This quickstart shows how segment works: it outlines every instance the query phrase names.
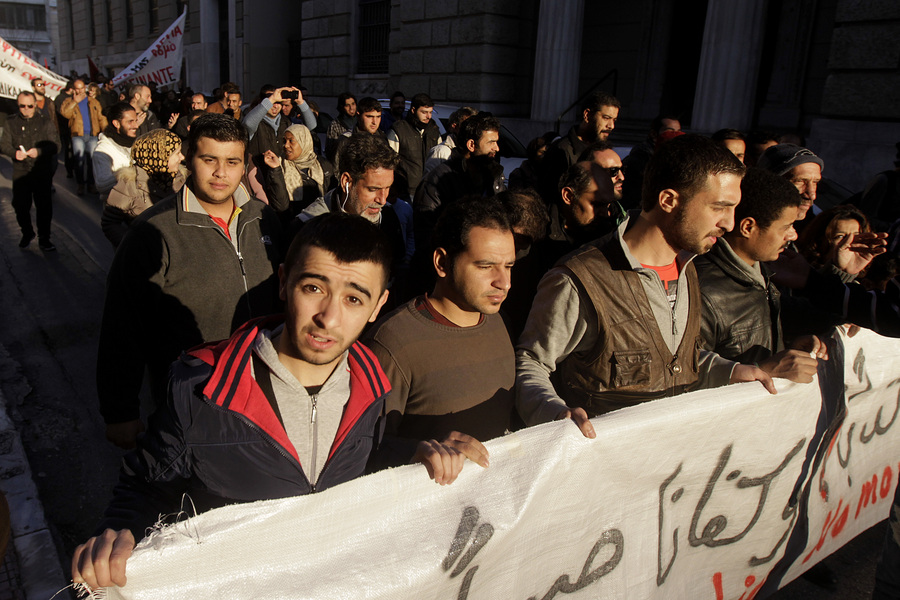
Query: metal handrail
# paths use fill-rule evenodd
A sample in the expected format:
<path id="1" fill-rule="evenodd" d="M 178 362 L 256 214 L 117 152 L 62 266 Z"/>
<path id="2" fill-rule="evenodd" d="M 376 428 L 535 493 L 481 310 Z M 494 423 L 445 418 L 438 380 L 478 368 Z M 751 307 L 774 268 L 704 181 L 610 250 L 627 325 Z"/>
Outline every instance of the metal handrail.
<path id="1" fill-rule="evenodd" d="M 581 96 L 577 99 L 562 112 L 558 116 L 556 122 L 556 133 L 559 134 L 560 130 L 561 121 L 564 115 L 577 106 L 578 106 L 603 83 L 611 76 L 613 77 L 612 94 L 615 96 L 617 92 L 618 70 L 617 68 L 613 68 L 605 74 L 590 88 Z"/>

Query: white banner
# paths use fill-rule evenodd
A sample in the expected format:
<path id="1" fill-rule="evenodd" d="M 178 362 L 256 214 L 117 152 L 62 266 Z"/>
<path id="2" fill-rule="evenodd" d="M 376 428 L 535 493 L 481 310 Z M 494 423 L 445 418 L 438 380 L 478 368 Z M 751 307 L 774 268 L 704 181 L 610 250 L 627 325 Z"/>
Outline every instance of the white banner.
<path id="1" fill-rule="evenodd" d="M 33 91 L 31 84 L 32 80 L 39 77 L 45 82 L 45 94 L 51 99 L 55 98 L 67 83 L 66 79 L 41 66 L 2 38 L 0 38 L 0 97 L 15 99 L 21 91 Z"/>
<path id="2" fill-rule="evenodd" d="M 357 599 L 446 598 L 548 600 L 562 594 L 572 598 L 647 598 L 747 599 L 785 584 L 887 514 L 900 465 L 900 428 L 896 425 L 900 368 L 894 362 L 900 343 L 865 332 L 848 340 L 830 342 L 832 356 L 815 383 L 803 385 L 777 379 L 779 394 L 770 397 L 757 382 L 707 390 L 636 406 L 593 420 L 597 439 L 585 439 L 570 422 L 557 422 L 523 430 L 488 443 L 491 466 L 485 470 L 469 462 L 455 484 L 441 488 L 429 480 L 423 466 L 415 465 L 382 472 L 309 496 L 221 508 L 157 531 L 141 542 L 127 565 L 128 586 L 108 590 L 110 598 L 144 599 L 297 598 Z"/>
<path id="3" fill-rule="evenodd" d="M 112 79 L 113 85 L 155 82 L 161 86 L 175 83 L 180 80 L 182 59 L 183 54 L 184 26 L 186 15 L 186 8 L 181 16 L 142 54 L 126 68 Z"/>

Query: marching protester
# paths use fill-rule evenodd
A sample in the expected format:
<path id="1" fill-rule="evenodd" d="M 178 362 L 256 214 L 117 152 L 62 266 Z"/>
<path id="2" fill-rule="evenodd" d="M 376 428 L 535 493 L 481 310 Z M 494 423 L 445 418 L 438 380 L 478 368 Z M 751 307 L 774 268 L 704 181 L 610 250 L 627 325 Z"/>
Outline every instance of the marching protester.
<path id="1" fill-rule="evenodd" d="M 156 129 L 135 140 L 131 150 L 133 166 L 127 166 L 116 171 L 117 182 L 106 199 L 101 218 L 101 229 L 114 247 L 118 247 L 134 219 L 152 205 L 180 191 L 187 177 L 187 172 L 181 163 L 184 159 L 181 151 L 182 143 L 177 135 L 165 129 Z"/>
<path id="2" fill-rule="evenodd" d="M 75 79 L 72 85 L 73 95 L 65 99 L 59 109 L 60 114 L 68 120 L 74 159 L 73 168 L 77 185 L 77 194 L 82 196 L 85 192 L 85 183 L 89 186 L 91 193 L 97 193 L 93 181 L 93 170 L 91 166 L 92 157 L 98 141 L 98 136 L 107 127 L 107 119 L 102 113 L 100 102 L 87 96 L 85 82 L 81 79 Z"/>
<path id="3" fill-rule="evenodd" d="M 394 122 L 387 134 L 392 149 L 399 154 L 401 160 L 397 175 L 397 195 L 404 199 L 413 198 L 423 175 L 425 162 L 430 150 L 440 142 L 440 129 L 432 118 L 434 103 L 431 97 L 424 93 L 419 93 L 412 97 L 410 108 L 405 118 Z"/>
<path id="4" fill-rule="evenodd" d="M 524 330 L 517 345 L 517 409 L 527 425 L 571 417 L 587 437 L 595 437 L 588 418 L 645 401 L 704 387 L 713 387 L 741 381 L 759 381 L 772 393 L 776 392 L 769 375 L 756 366 L 736 364 L 708 351 L 701 352 L 698 363 L 693 358 L 701 321 L 699 284 L 692 258 L 710 250 L 720 236 L 732 229 L 744 168 L 731 153 L 702 136 L 687 135 L 660 146 L 647 167 L 641 213 L 631 213 L 615 232 L 584 246 L 548 272 L 542 280 Z"/>
<path id="5" fill-rule="evenodd" d="M 182 350 L 207 341 L 227 338 L 236 328 L 251 317 L 272 314 L 278 310 L 276 272 L 281 256 L 281 227 L 275 214 L 263 203 L 250 197 L 240 180 L 244 176 L 247 130 L 230 116 L 207 114 L 193 122 L 186 147 L 186 159 L 191 177 L 177 195 L 173 195 L 146 210 L 122 239 L 109 270 L 97 358 L 97 382 L 101 413 L 107 425 L 107 437 L 120 447 L 133 447 L 141 429 L 139 394 L 145 368 L 149 371 L 150 393 L 158 405 L 163 398 L 169 363 Z"/>
<path id="6" fill-rule="evenodd" d="M 150 107 L 152 100 L 151 90 L 149 86 L 141 84 L 134 84 L 128 87 L 128 102 L 134 107 L 138 120 L 138 135 L 142 135 L 152 130 L 161 128 L 162 126 L 156 114 L 152 111 Z"/>
<path id="7" fill-rule="evenodd" d="M 804 383 L 810 383 L 817 371 L 817 358 L 827 358 L 825 345 L 816 336 L 805 336 L 791 341 L 788 350 L 782 336 L 780 293 L 771 280 L 771 273 L 764 263 L 776 260 L 778 256 L 797 236 L 793 226 L 801 199 L 795 188 L 788 181 L 756 168 L 750 168 L 741 183 L 741 200 L 735 211 L 735 224 L 733 229 L 722 236 L 709 252 L 698 257 L 694 262 L 698 272 L 703 305 L 701 330 L 706 348 L 727 359 L 747 364 L 755 364 L 772 376 Z"/>
<path id="8" fill-rule="evenodd" d="M 369 456 L 378 450 L 385 398 L 392 386 L 368 348 L 356 341 L 366 324 L 374 321 L 387 298 L 386 286 L 391 262 L 390 243 L 375 225 L 359 217 L 334 212 L 310 221 L 297 236 L 278 270 L 279 294 L 285 305 L 285 316 L 250 320 L 227 339 L 191 349 L 173 364 L 166 402 L 154 416 L 137 450 L 125 457 L 118 486 L 98 530 L 102 532 L 77 548 L 72 559 L 72 580 L 94 587 L 126 584 L 126 565 L 134 547 L 161 515 L 178 513 L 184 494 L 189 494 L 197 512 L 236 503 L 296 496 L 319 492 L 364 475 Z M 464 456 L 459 444 L 426 440 L 418 444 L 410 461 L 425 464 L 430 477 L 442 485 L 454 482 L 462 468 Z M 237 387 L 221 385 L 228 380 Z"/>
<path id="9" fill-rule="evenodd" d="M 138 115 L 131 104 L 122 102 L 113 105 L 105 112 L 109 123 L 104 132 L 100 133 L 98 143 L 94 152 L 93 169 L 95 184 L 101 200 L 105 200 L 109 192 L 116 183 L 116 171 L 132 165 L 131 148 L 138 134 Z"/>
<path id="10" fill-rule="evenodd" d="M 310 130 L 304 125 L 292 124 L 283 132 L 283 158 L 271 150 L 266 150 L 263 156 L 265 166 L 264 175 L 265 190 L 271 206 L 278 212 L 294 217 L 319 198 L 324 197 L 333 177 L 330 165 L 326 161 L 315 154 L 314 144 Z"/>
<path id="11" fill-rule="evenodd" d="M 35 237 L 31 216 L 31 208 L 33 203 L 36 210 L 37 232 L 40 250 L 51 251 L 57 249 L 51 240 L 52 199 L 51 194 L 53 167 L 60 144 L 58 134 L 51 120 L 44 117 L 36 108 L 36 98 L 32 92 L 24 91 L 17 96 L 18 112 L 10 116 L 0 135 L 0 153 L 13 158 L 12 204 L 22 236 L 18 246 L 26 248 Z"/>
<path id="12" fill-rule="evenodd" d="M 515 259 L 515 245 L 506 210 L 497 200 L 474 197 L 453 203 L 442 213 L 434 233 L 433 266 L 438 279 L 432 292 L 415 298 L 378 321 L 363 340 L 373 351 L 391 382 L 392 391 L 385 406 L 386 434 L 408 441 L 408 452 L 400 454 L 401 462 L 407 462 L 418 441 L 433 438 L 458 448 L 469 458 L 482 466 L 488 465 L 487 452 L 480 442 L 502 436 L 509 427 L 513 406 L 515 375 L 515 359 L 512 345 L 498 313 L 510 287 L 510 272 Z"/>

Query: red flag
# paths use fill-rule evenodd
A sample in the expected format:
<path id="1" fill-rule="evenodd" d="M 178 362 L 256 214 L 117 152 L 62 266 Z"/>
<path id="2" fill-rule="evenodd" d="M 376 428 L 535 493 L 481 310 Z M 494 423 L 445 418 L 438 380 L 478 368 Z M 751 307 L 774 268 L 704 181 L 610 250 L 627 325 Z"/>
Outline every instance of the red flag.
<path id="1" fill-rule="evenodd" d="M 96 81 L 100 73 L 99 69 L 91 58 L 90 56 L 87 57 L 89 64 L 89 74 L 91 81 Z"/>

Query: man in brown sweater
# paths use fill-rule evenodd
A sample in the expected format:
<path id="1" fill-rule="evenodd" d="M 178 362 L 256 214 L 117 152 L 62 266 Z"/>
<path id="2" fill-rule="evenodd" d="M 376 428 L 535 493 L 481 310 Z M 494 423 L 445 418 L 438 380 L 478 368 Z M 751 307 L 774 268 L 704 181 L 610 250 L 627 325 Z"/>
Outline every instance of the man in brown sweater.
<path id="1" fill-rule="evenodd" d="M 386 402 L 386 435 L 408 441 L 405 445 L 411 457 L 416 442 L 432 438 L 456 447 L 475 462 L 487 467 L 487 452 L 479 441 L 500 436 L 508 429 L 514 400 L 515 364 L 513 347 L 498 312 L 510 287 L 510 272 L 515 259 L 514 241 L 506 212 L 496 200 L 479 198 L 453 203 L 446 208 L 437 224 L 434 237 L 433 263 L 437 278 L 433 292 L 416 298 L 381 319 L 368 333 L 364 341 L 374 352 L 391 382 L 392 392 Z M 408 460 L 408 456 L 399 455 L 398 459 Z"/>

